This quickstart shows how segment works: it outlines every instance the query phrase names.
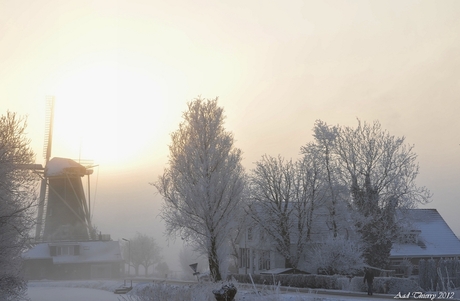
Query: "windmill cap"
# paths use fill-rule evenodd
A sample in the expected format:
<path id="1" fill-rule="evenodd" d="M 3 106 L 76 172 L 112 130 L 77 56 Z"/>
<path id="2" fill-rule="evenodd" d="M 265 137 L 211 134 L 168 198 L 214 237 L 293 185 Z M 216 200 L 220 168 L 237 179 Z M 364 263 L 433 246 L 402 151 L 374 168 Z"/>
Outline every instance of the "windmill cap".
<path id="1" fill-rule="evenodd" d="M 47 164 L 45 168 L 45 177 L 56 177 L 70 175 L 75 175 L 81 177 L 92 173 L 92 170 L 87 170 L 87 168 L 71 159 L 65 158 L 55 157 L 50 160 Z"/>

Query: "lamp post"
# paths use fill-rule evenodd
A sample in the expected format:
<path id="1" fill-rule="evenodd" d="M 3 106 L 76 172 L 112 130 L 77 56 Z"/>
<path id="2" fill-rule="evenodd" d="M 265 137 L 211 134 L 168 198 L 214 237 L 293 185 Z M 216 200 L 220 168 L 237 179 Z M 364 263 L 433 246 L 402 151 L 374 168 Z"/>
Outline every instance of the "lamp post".
<path id="1" fill-rule="evenodd" d="M 131 253 L 130 248 L 130 240 L 123 238 L 121 239 L 128 242 L 128 275 L 130 275 L 130 251 Z"/>

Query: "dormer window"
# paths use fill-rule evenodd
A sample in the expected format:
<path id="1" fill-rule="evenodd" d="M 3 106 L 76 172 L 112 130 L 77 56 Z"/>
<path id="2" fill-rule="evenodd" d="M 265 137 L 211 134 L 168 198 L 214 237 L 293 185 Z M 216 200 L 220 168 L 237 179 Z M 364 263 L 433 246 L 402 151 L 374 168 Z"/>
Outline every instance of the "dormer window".
<path id="1" fill-rule="evenodd" d="M 418 244 L 419 236 L 419 234 L 422 232 L 419 230 L 411 230 L 407 232 L 402 233 L 401 242 L 407 244 Z"/>

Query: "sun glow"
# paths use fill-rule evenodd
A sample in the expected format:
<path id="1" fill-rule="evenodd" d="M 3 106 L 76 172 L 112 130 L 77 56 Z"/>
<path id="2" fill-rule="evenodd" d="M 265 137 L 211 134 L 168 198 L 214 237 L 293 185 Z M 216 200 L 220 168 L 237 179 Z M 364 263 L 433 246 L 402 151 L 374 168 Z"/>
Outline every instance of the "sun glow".
<path id="1" fill-rule="evenodd" d="M 102 63 L 80 68 L 75 72 L 65 74 L 60 77 L 56 91 L 56 98 L 53 143 L 53 156 L 63 156 L 78 159 L 92 160 L 97 164 L 113 165 L 118 164 L 126 165 L 145 156 L 154 144 L 159 143 L 157 132 L 164 120 L 165 98 L 160 88 L 151 74 L 137 70 L 122 69 L 115 64 Z"/>

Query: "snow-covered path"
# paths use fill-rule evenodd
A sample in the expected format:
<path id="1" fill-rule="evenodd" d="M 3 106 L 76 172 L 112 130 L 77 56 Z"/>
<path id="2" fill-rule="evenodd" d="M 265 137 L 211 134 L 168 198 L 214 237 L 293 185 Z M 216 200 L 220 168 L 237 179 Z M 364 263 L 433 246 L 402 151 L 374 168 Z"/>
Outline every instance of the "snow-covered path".
<path id="1" fill-rule="evenodd" d="M 32 301 L 84 301 L 118 301 L 119 296 L 111 292 L 101 290 L 85 288 L 57 287 L 28 287 L 28 294 L 31 300 Z"/>

